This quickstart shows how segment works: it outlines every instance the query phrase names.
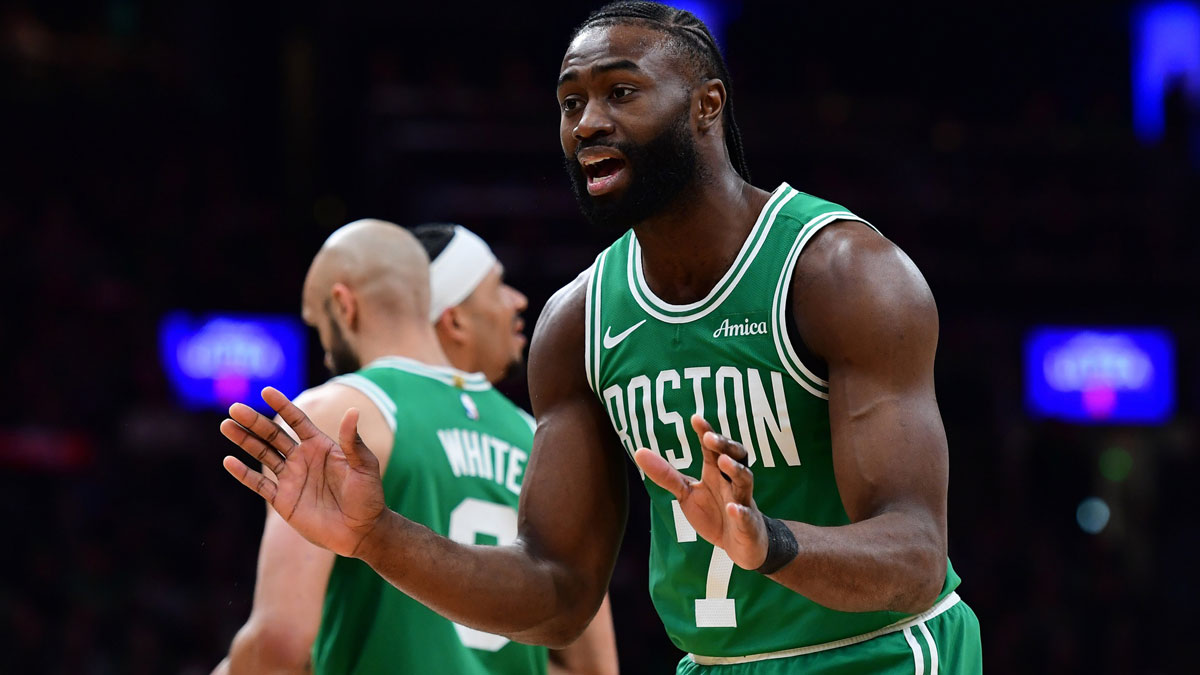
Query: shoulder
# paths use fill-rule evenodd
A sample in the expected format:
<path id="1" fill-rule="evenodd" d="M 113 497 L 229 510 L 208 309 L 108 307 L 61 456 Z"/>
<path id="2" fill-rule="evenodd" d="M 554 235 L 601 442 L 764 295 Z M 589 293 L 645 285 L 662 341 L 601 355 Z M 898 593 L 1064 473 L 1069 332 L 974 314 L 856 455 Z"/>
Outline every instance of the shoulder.
<path id="1" fill-rule="evenodd" d="M 842 220 L 831 223 L 816 234 L 800 255 L 792 278 L 793 307 L 798 329 L 809 347 L 826 359 L 835 357 L 846 348 L 875 340 L 885 341 L 906 340 L 918 342 L 936 341 L 938 318 L 932 292 L 917 266 L 899 247 L 862 222 Z"/>
<path id="2" fill-rule="evenodd" d="M 305 391 L 293 401 L 313 422 L 323 432 L 336 439 L 344 415 L 351 407 L 360 410 L 359 432 L 364 441 L 381 460 L 386 460 L 386 453 L 390 453 L 394 431 L 394 418 L 389 412 L 387 403 L 380 399 L 381 393 L 375 393 L 351 383 L 363 378 L 335 378 L 323 384 Z"/>
<path id="3" fill-rule="evenodd" d="M 325 416 L 331 412 L 339 409 L 343 411 L 348 407 L 364 404 L 371 405 L 369 399 L 358 389 L 342 384 L 334 379 L 323 384 L 306 390 L 297 396 L 293 402 L 298 407 L 316 423 L 318 417 Z"/>
<path id="4" fill-rule="evenodd" d="M 589 268 L 554 294 L 547 303 L 538 319 L 530 346 L 529 363 L 529 388 L 535 415 L 540 417 L 542 406 L 575 392 L 588 390 L 584 366 L 585 318 L 588 283 L 592 268 Z"/>
<path id="5" fill-rule="evenodd" d="M 790 221 L 793 227 L 802 228 L 809 226 L 819 225 L 840 219 L 858 220 L 858 216 L 844 206 L 802 191 L 797 190 L 789 185 L 786 189 L 780 190 L 772 194 L 767 204 L 768 208 L 767 215 L 773 214 L 776 221 Z"/>
<path id="6" fill-rule="evenodd" d="M 539 320 L 539 327 L 543 319 L 556 320 L 575 320 L 582 323 L 590 277 L 594 269 L 594 265 L 579 274 L 572 280 L 555 292 L 547 302 Z"/>
<path id="7" fill-rule="evenodd" d="M 582 347 L 584 331 L 587 291 L 592 268 L 588 268 L 574 279 L 556 292 L 547 302 L 537 321 L 531 346 L 531 355 L 536 350 L 543 350 L 549 347 L 559 347 L 577 340 Z"/>

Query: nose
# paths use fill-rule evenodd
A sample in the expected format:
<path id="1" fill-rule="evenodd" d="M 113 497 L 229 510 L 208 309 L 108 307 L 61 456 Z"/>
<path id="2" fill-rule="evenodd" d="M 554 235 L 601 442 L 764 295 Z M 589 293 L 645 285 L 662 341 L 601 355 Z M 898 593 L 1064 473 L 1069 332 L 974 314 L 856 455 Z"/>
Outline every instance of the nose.
<path id="1" fill-rule="evenodd" d="M 510 286 L 505 286 L 510 298 L 511 303 L 514 309 L 518 314 L 524 311 L 528 305 L 528 300 L 526 296 L 518 290 Z"/>
<path id="2" fill-rule="evenodd" d="M 579 141 L 585 141 L 590 139 L 609 135 L 613 133 L 613 125 L 600 102 L 588 102 L 585 106 L 583 111 L 579 118 L 573 131 L 574 137 Z"/>

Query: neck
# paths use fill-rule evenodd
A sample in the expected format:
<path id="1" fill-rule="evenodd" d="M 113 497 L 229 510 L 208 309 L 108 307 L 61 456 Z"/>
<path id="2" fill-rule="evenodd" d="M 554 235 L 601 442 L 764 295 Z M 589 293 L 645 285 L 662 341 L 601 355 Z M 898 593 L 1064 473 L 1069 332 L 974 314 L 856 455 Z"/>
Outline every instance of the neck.
<path id="1" fill-rule="evenodd" d="M 642 250 L 642 264 L 647 283 L 657 296 L 673 304 L 685 304 L 702 299 L 716 284 L 732 264 L 751 230 L 758 215 L 769 197 L 768 193 L 747 183 L 730 168 L 715 177 L 700 181 L 675 204 L 661 213 L 634 226 L 634 231 Z"/>
<path id="2" fill-rule="evenodd" d="M 467 372 L 481 372 L 474 350 L 468 346 L 460 343 L 450 343 L 443 341 L 441 344 L 450 364 L 455 368 Z"/>
<path id="3" fill-rule="evenodd" d="M 360 333 L 356 351 L 363 366 L 383 356 L 402 356 L 431 366 L 449 366 L 450 362 L 442 350 L 432 325 L 422 321 L 381 325 Z"/>

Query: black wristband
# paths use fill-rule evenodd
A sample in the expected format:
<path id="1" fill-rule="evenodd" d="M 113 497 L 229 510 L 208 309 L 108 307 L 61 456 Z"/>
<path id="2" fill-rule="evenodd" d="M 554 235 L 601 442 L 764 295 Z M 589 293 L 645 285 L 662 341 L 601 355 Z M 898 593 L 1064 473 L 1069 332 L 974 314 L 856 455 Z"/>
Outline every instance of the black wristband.
<path id="1" fill-rule="evenodd" d="M 798 553 L 798 544 L 792 531 L 780 520 L 762 515 L 767 534 L 768 542 L 767 554 L 764 561 L 755 571 L 764 575 L 773 574 L 797 557 Z"/>

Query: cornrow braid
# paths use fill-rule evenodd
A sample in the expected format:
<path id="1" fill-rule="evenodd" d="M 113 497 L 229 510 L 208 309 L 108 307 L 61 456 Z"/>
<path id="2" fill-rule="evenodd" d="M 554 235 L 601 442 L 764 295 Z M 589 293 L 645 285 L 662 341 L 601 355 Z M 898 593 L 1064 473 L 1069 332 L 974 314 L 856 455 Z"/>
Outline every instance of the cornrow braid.
<path id="1" fill-rule="evenodd" d="M 572 33 L 572 40 L 586 29 L 601 26 L 632 24 L 658 30 L 670 36 L 700 72 L 703 79 L 718 79 L 723 82 L 727 95 L 723 115 L 725 144 L 735 171 L 746 181 L 750 183 L 750 172 L 746 161 L 743 139 L 734 115 L 732 84 L 725 61 L 711 33 L 705 24 L 692 13 L 655 2 L 620 0 L 608 4 L 594 11 Z"/>

